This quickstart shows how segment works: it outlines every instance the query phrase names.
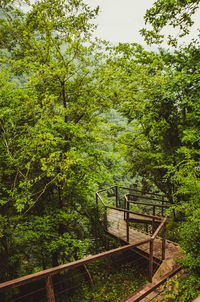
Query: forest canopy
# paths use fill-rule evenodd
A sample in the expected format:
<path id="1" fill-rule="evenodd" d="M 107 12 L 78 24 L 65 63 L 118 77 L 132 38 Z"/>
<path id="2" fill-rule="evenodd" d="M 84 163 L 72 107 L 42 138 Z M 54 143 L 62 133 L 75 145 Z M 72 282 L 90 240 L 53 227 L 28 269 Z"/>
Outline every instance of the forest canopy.
<path id="1" fill-rule="evenodd" d="M 101 238 L 102 223 L 96 224 L 97 212 L 94 195 L 95 191 L 111 182 L 132 185 L 136 184 L 141 188 L 164 193 L 172 204 L 173 222 L 177 230 L 174 239 L 180 242 L 185 254 L 182 264 L 190 273 L 187 290 L 183 301 L 190 301 L 200 290 L 200 210 L 199 203 L 200 183 L 199 179 L 200 149 L 200 96 L 199 91 L 200 81 L 200 46 L 197 38 L 187 45 L 178 46 L 179 38 L 188 34 L 193 23 L 193 16 L 199 7 L 199 0 L 157 0 L 144 17 L 147 24 L 152 26 L 152 30 L 145 28 L 140 31 L 148 43 L 160 43 L 163 39 L 162 29 L 169 25 L 179 30 L 179 37 L 168 37 L 168 43 L 175 48 L 150 51 L 135 43 L 120 43 L 116 47 L 93 37 L 95 28 L 93 21 L 99 12 L 99 7 L 92 9 L 81 0 L 45 0 L 35 1 L 32 5 L 25 1 L 26 9 L 21 9 L 18 1 L 0 1 L 0 182 L 0 278 L 1 282 L 26 274 L 80 258 L 91 252 L 98 252 L 101 248 L 97 239 Z"/>
<path id="2" fill-rule="evenodd" d="M 1 250 L 2 260 L 1 281 L 8 280 L 32 270 L 54 266 L 67 261 L 79 258 L 85 254 L 89 244 L 88 240 L 94 236 L 92 229 L 95 207 L 94 192 L 97 187 L 97 182 L 102 182 L 106 178 L 103 166 L 104 155 L 99 146 L 98 130 L 102 122 L 99 114 L 108 107 L 104 84 L 100 81 L 103 56 L 100 44 L 90 41 L 90 33 L 93 27 L 90 22 L 96 15 L 99 9 L 91 10 L 81 1 L 71 1 L 65 2 L 59 1 L 39 1 L 34 3 L 26 13 L 10 2 L 1 2 L 1 84 L 0 88 L 1 106 L 0 122 L 1 132 L 1 187 L 0 191 L 1 205 Z"/>

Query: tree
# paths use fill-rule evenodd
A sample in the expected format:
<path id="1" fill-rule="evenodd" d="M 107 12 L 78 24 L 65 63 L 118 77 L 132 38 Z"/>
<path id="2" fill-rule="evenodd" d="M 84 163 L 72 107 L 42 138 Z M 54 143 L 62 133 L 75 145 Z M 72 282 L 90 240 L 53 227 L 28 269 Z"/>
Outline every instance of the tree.
<path id="1" fill-rule="evenodd" d="M 103 157 L 102 153 L 99 149 L 99 140 L 97 136 L 98 126 L 101 122 L 98 113 L 109 106 L 102 78 L 102 67 L 103 57 L 100 44 L 91 41 L 91 32 L 93 28 L 91 21 L 98 13 L 98 9 L 92 10 L 80 0 L 58 1 L 50 1 L 42 0 L 34 3 L 26 13 L 6 1 L 1 3 L 1 12 L 3 16 L 1 20 L 1 64 L 4 71 L 2 75 L 0 124 L 1 130 L 1 226 L 1 253 L 2 259 L 7 259 L 1 272 L 1 281 L 10 279 L 33 270 L 44 268 L 81 257 L 86 251 L 89 244 L 87 238 L 95 236 L 95 231 L 91 225 L 94 221 L 95 210 L 93 193 L 94 189 L 101 180 L 105 171 L 101 164 Z"/>
<path id="2" fill-rule="evenodd" d="M 176 29 L 177 33 L 173 36 L 169 34 L 167 38 L 169 44 L 176 46 L 178 42 L 178 38 L 180 38 L 190 33 L 190 29 L 194 23 L 192 18 L 199 8 L 199 0 L 159 0 L 154 3 L 153 7 L 147 10 L 144 17 L 145 23 L 152 26 L 151 30 L 144 28 L 140 31 L 144 37 L 146 42 L 152 44 L 150 43 L 155 43 L 159 44 L 163 42 L 164 38 L 164 33 L 163 35 L 162 30 L 166 27 Z"/>
<path id="3" fill-rule="evenodd" d="M 113 62 L 122 75 L 121 87 L 127 87 L 116 99 L 120 111 L 126 116 L 133 127 L 135 131 L 129 131 L 121 139 L 127 147 L 127 155 L 130 160 L 130 170 L 132 174 L 137 173 L 143 177 L 149 179 L 174 202 L 173 209 L 176 215 L 177 224 L 177 238 L 182 245 L 185 256 L 181 263 L 189 273 L 187 280 L 180 286 L 178 295 L 175 299 L 181 296 L 182 301 L 191 301 L 199 292 L 200 287 L 199 268 L 199 237 L 200 231 L 199 208 L 199 124 L 199 71 L 199 43 L 197 39 L 186 46 L 182 46 L 171 51 L 160 49 L 158 53 L 148 52 L 136 45 L 120 45 L 116 48 L 118 59 Z M 154 2 L 154 7 L 147 11 L 145 18 L 146 22 L 153 26 L 153 30 L 142 29 L 142 33 L 148 43 L 162 43 L 164 36 L 161 31 L 167 24 L 179 29 L 179 37 L 189 34 L 189 29 L 193 22 L 192 17 L 199 5 L 199 1 L 166 1 L 162 0 Z M 179 42 L 178 38 L 168 37 L 168 43 L 177 46 Z"/>
<path id="4" fill-rule="evenodd" d="M 168 177 L 174 185 L 174 195 L 176 202 L 174 210 L 180 218 L 179 227 L 180 240 L 185 256 L 181 263 L 190 273 L 189 277 L 183 285 L 182 292 L 179 293 L 184 301 L 190 301 L 200 291 L 199 250 L 200 223 L 199 214 L 199 146 L 199 83 L 199 41 L 197 39 L 192 41 L 187 47 L 181 47 L 168 57 L 172 57 L 176 64 L 171 63 L 171 70 L 178 75 L 180 80 L 177 84 L 177 96 L 182 96 L 177 103 L 181 109 L 178 113 L 182 113 L 183 121 L 179 128 L 182 129 L 181 143 L 176 152 L 178 156 L 178 160 L 175 165 L 168 169 Z M 191 18 L 199 8 L 199 1 L 156 1 L 153 8 L 147 11 L 145 16 L 146 22 L 152 25 L 155 33 L 143 29 L 142 32 L 146 41 L 158 43 L 164 37 L 159 33 L 166 25 L 170 25 L 179 30 L 177 38 L 169 37 L 168 42 L 176 46 L 178 45 L 178 38 L 190 33 L 190 29 L 194 22 Z"/>

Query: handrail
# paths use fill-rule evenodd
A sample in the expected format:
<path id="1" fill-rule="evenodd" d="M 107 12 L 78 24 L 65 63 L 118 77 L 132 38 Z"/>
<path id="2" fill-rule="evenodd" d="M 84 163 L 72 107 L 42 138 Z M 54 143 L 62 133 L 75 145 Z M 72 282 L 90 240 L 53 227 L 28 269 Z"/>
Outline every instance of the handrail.
<path id="1" fill-rule="evenodd" d="M 128 206 L 128 203 L 131 203 L 139 205 L 151 206 L 153 211 L 153 215 L 155 215 L 156 208 L 161 208 L 162 214 L 163 217 L 164 215 L 164 209 L 168 209 L 170 206 L 165 204 L 164 206 L 163 202 L 165 201 L 158 199 L 156 199 L 144 196 L 140 196 L 131 194 L 127 194 L 128 197 L 132 196 L 138 198 L 138 197 L 150 200 L 154 200 L 157 201 L 162 202 L 162 206 L 161 204 L 145 202 L 140 202 L 136 200 L 137 201 L 128 200 L 127 203 Z"/>
<path id="2" fill-rule="evenodd" d="M 110 206 L 105 205 L 106 208 L 111 209 L 117 210 L 123 212 L 131 214 L 135 214 L 139 216 L 143 216 L 149 218 L 155 219 L 157 220 L 161 220 L 162 218 L 162 217 L 154 215 L 144 213 L 140 213 L 135 211 L 123 209 L 122 208 L 118 208 Z"/>
<path id="3" fill-rule="evenodd" d="M 104 202 L 100 195 L 99 196 L 99 192 L 96 192 L 96 196 L 98 196 L 104 206 L 107 207 L 107 206 Z"/>
<path id="4" fill-rule="evenodd" d="M 144 199 L 153 200 L 163 202 L 167 202 L 161 199 L 152 198 L 147 196 L 143 196 L 132 194 L 126 194 L 129 196 L 140 198 L 142 197 Z"/>
<path id="5" fill-rule="evenodd" d="M 165 218 L 157 228 L 156 230 L 151 237 L 153 240 L 154 240 L 163 227 L 167 221 L 167 218 Z"/>
<path id="6" fill-rule="evenodd" d="M 15 288 L 29 283 L 38 280 L 45 278 L 50 275 L 51 276 L 58 273 L 86 264 L 93 261 L 98 260 L 107 256 L 108 256 L 137 247 L 143 244 L 147 243 L 152 239 L 147 239 L 140 242 L 133 244 L 129 244 L 125 246 L 110 250 L 96 255 L 90 256 L 87 257 L 76 261 L 61 265 L 48 269 L 32 274 L 8 281 L 0 284 L 0 291 L 10 288 Z"/>
<path id="7" fill-rule="evenodd" d="M 141 216 L 158 220 L 162 218 L 160 216 L 144 213 L 142 213 L 126 209 L 120 208 L 118 208 L 111 206 L 106 205 L 99 193 L 100 192 L 102 192 L 102 190 L 96 192 L 96 196 L 100 199 L 104 207 L 111 209 L 113 209 L 124 212 L 125 213 L 135 214 L 136 215 Z M 127 203 L 127 204 L 130 203 L 144 204 L 142 203 L 141 203 L 133 201 L 129 201 L 127 196 L 130 194 L 125 194 L 124 197 Z M 147 205 L 158 207 L 165 207 L 169 208 L 169 206 L 160 205 L 154 204 L 150 204 L 148 203 Z M 115 186 L 113 186 L 108 188 L 110 189 L 111 188 L 115 188 Z M 106 189 L 103 191 L 108 190 L 108 189 L 107 189 Z"/>
<path id="8" fill-rule="evenodd" d="M 167 279 L 172 277 L 176 274 L 182 270 L 182 268 L 180 267 L 176 267 L 171 271 L 167 273 L 163 276 L 157 281 L 154 281 L 151 285 L 149 284 L 145 285 L 147 286 L 142 287 L 142 290 L 137 292 L 134 296 L 132 295 L 126 297 L 126 302 L 138 302 L 142 300 L 152 292 L 154 291 L 164 283 L 165 283 Z M 196 300 L 192 302 L 197 302 L 197 300 Z M 162 294 L 162 291 L 161 292 Z"/>
<path id="9" fill-rule="evenodd" d="M 107 188 L 99 190 L 96 192 L 98 193 L 106 191 L 110 189 L 112 189 L 116 187 L 126 190 L 129 190 L 137 192 L 144 194 L 154 195 L 159 196 L 164 198 L 166 196 L 157 193 L 153 193 L 139 190 L 138 189 L 123 187 L 124 186 L 119 186 L 113 185 L 115 186 L 111 186 Z M 133 195 L 129 193 L 126 195 L 130 194 L 128 195 Z M 164 201 L 165 203 L 165 200 L 161 200 L 159 201 Z M 150 199 L 153 199 L 149 197 L 147 197 Z M 142 196 L 137 196 L 140 197 Z"/>
<path id="10" fill-rule="evenodd" d="M 96 191 L 96 194 L 101 201 L 103 205 L 107 208 L 112 209 L 117 209 L 115 210 L 121 211 L 126 213 L 135 214 L 141 216 L 147 217 L 149 218 L 162 219 L 158 216 L 149 214 L 136 212 L 136 211 L 127 210 L 122 208 L 118 208 L 111 206 L 105 204 L 105 203 L 99 194 L 99 190 L 97 193 Z"/>
<path id="11" fill-rule="evenodd" d="M 124 213 L 124 219 L 126 219 L 126 233 L 128 243 L 129 241 L 129 213 L 130 212 L 126 212 L 126 215 L 124 211 Z M 128 198 L 126 194 L 124 197 L 126 205 L 124 205 L 127 209 L 128 211 L 130 210 L 129 207 Z"/>
<path id="12" fill-rule="evenodd" d="M 141 202 L 133 201 L 128 200 L 129 203 L 133 203 L 142 205 L 153 206 L 164 208 L 170 208 L 170 206 L 157 204 L 149 203 L 145 203 Z"/>
<path id="13" fill-rule="evenodd" d="M 123 186 L 119 186 L 119 188 L 127 190 L 131 190 L 137 192 L 139 192 L 143 194 L 155 195 L 157 196 L 166 197 L 164 195 L 157 193 L 142 191 L 137 189 L 124 187 Z"/>
<path id="14" fill-rule="evenodd" d="M 170 202 L 165 200 L 164 199 L 164 195 L 159 194 L 155 193 L 144 192 L 136 189 L 130 188 L 128 188 L 120 186 L 119 187 L 115 185 L 108 188 L 99 190 L 96 192 L 104 205 L 105 206 L 106 206 L 101 197 L 99 194 L 99 193 L 107 191 L 115 188 L 116 190 L 115 195 L 116 193 L 116 205 L 118 208 L 117 201 L 118 197 L 117 196 L 118 192 L 117 191 L 118 188 L 135 191 L 135 192 L 139 192 L 145 194 L 161 196 L 162 198 L 163 199 L 154 198 L 149 196 L 145 196 L 137 195 L 129 193 L 124 195 L 124 197 L 126 196 L 130 196 L 138 198 L 142 198 L 141 197 L 144 199 L 157 201 L 162 202 L 162 205 L 155 204 L 151 203 L 146 204 L 141 202 L 142 203 L 135 201 L 134 202 L 137 202 L 137 203 L 142 205 L 143 204 L 148 206 L 149 205 L 164 208 L 162 209 L 170 207 L 169 205 L 163 205 L 163 203 Z M 133 202 L 132 200 L 128 202 Z"/>
<path id="15" fill-rule="evenodd" d="M 98 190 L 97 193 L 103 192 L 108 190 L 111 189 L 115 188 L 117 186 L 111 186 L 111 187 L 104 189 Z"/>
<path id="16" fill-rule="evenodd" d="M 152 235 L 151 238 L 152 241 L 150 243 L 150 250 L 149 267 L 149 278 L 150 282 L 152 282 L 153 272 L 153 246 L 155 238 L 158 236 L 159 232 L 163 229 L 162 236 L 162 260 L 166 259 L 165 258 L 165 254 L 166 238 L 166 226 L 167 218 L 165 218 L 160 224 Z"/>

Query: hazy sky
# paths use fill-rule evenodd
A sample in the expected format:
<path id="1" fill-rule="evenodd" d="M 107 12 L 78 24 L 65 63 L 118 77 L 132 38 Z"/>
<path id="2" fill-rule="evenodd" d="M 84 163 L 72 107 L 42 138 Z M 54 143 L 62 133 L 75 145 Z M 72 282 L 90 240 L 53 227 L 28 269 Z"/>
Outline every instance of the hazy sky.
<path id="1" fill-rule="evenodd" d="M 108 40 L 114 43 L 123 42 L 135 42 L 145 45 L 144 41 L 142 37 L 139 33 L 139 31 L 145 24 L 143 19 L 146 9 L 152 7 L 155 0 L 84 0 L 92 7 L 96 7 L 98 4 L 100 7 L 99 17 L 95 20 L 98 25 L 98 28 L 96 32 L 97 36 L 106 40 Z M 197 23 L 200 28 L 200 12 L 199 10 L 195 17 L 195 23 Z M 191 37 L 193 37 L 194 29 L 189 38 L 184 38 L 184 42 L 188 42 Z M 167 33 L 171 33 L 168 30 Z"/>
<path id="2" fill-rule="evenodd" d="M 97 19 L 98 28 L 96 34 L 100 37 L 115 43 L 116 42 L 134 42 L 136 41 L 142 44 L 143 40 L 138 31 L 144 26 L 144 22 L 143 17 L 145 13 L 146 9 L 151 7 L 154 1 L 155 0 L 85 0 L 84 2 L 88 3 L 92 7 L 100 6 L 100 10 L 99 15 Z"/>

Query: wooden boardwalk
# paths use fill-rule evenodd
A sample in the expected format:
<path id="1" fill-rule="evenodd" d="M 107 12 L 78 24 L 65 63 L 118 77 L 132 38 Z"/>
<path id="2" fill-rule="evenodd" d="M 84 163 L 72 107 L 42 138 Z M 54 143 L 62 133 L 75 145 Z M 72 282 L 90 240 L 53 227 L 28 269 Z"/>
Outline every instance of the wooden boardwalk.
<path id="1" fill-rule="evenodd" d="M 126 222 L 124 219 L 124 213 L 117 210 L 111 209 L 110 209 L 107 214 L 108 226 L 108 233 L 126 242 Z M 174 259 L 175 258 L 180 257 L 180 246 L 177 244 L 168 240 L 166 240 L 165 259 L 164 263 L 169 262 L 170 264 L 170 269 L 177 265 Z M 129 227 L 129 243 L 132 244 L 137 243 L 143 240 L 149 239 L 151 235 L 130 226 Z M 156 237 L 154 241 L 153 250 L 153 256 L 157 258 L 157 259 L 161 259 L 162 255 L 162 240 L 160 237 Z M 149 243 L 146 243 L 137 248 L 144 252 L 148 254 L 149 254 Z M 132 220 L 134 217 L 134 215 L 132 215 Z M 137 216 L 136 219 L 138 218 Z"/>
<path id="2" fill-rule="evenodd" d="M 120 301 L 123 302 L 136 302 L 140 301 L 145 302 L 163 301 L 163 297 L 161 294 L 163 291 L 164 282 L 169 278 L 180 272 L 181 268 L 177 264 L 176 259 L 182 257 L 180 250 L 180 246 L 172 241 L 166 240 L 166 226 L 168 219 L 165 218 L 166 210 L 170 207 L 170 203 L 163 195 L 144 192 L 138 190 L 115 186 L 108 188 L 113 190 L 116 201 L 116 206 L 110 206 L 105 203 L 100 195 L 100 193 L 109 189 L 106 189 L 96 192 L 96 202 L 100 201 L 105 208 L 107 220 L 107 232 L 114 237 L 119 239 L 130 246 L 131 250 L 139 254 L 147 259 L 149 264 L 149 283 L 132 294 Z M 127 190 L 128 193 L 124 195 L 124 200 L 123 205 L 120 209 L 119 202 L 119 189 Z M 133 222 L 136 222 L 137 227 L 143 225 L 148 232 L 142 231 L 140 227 L 138 229 L 133 227 Z M 130 206 L 133 204 L 137 205 L 139 212 L 136 210 L 132 211 Z M 151 234 L 149 234 L 149 229 L 151 229 Z M 149 213 L 145 213 L 147 209 Z"/>

